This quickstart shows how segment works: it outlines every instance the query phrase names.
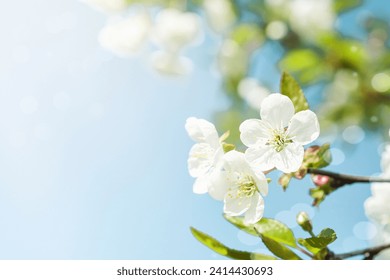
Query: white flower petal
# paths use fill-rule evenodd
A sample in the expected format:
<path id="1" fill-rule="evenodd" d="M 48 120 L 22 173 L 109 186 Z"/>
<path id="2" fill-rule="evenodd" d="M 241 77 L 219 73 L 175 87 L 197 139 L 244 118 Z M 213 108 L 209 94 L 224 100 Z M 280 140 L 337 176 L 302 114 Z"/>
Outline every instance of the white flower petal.
<path id="1" fill-rule="evenodd" d="M 302 145 L 295 143 L 291 143 L 280 152 L 274 154 L 273 162 L 275 163 L 275 167 L 279 170 L 285 173 L 288 173 L 297 171 L 300 167 L 302 163 L 304 154 L 304 149 Z"/>
<path id="2" fill-rule="evenodd" d="M 252 199 L 250 208 L 246 211 L 244 220 L 244 224 L 248 225 L 257 223 L 263 216 L 264 210 L 264 201 L 262 197 L 257 193 L 256 194 L 252 196 Z"/>
<path id="3" fill-rule="evenodd" d="M 208 172 L 213 165 L 215 159 L 215 155 L 216 151 L 207 143 L 199 143 L 192 146 L 190 151 L 188 161 L 188 171 L 192 177 L 198 177 L 203 175 Z"/>
<path id="4" fill-rule="evenodd" d="M 247 160 L 251 165 L 252 167 L 260 170 L 263 171 L 269 170 L 275 167 L 273 160 L 274 154 L 277 152 L 271 146 L 267 145 L 257 145 L 247 149 L 245 152 L 245 156 Z"/>
<path id="5" fill-rule="evenodd" d="M 224 154 L 223 158 L 224 162 L 224 166 L 225 170 L 231 173 L 238 173 L 236 172 L 242 173 L 246 173 L 250 172 L 250 168 L 248 163 L 245 158 L 245 156 L 243 153 L 233 150 L 225 154 Z"/>
<path id="6" fill-rule="evenodd" d="M 252 176 L 255 181 L 257 187 L 261 194 L 261 195 L 266 196 L 268 193 L 268 183 L 266 177 L 262 171 L 258 168 L 257 169 L 253 168 L 252 167 L 253 172 L 253 176 Z"/>
<path id="7" fill-rule="evenodd" d="M 228 192 L 227 192 L 224 198 L 224 213 L 225 213 L 232 216 L 238 216 L 244 213 L 250 207 L 251 203 L 251 197 L 243 196 L 238 196 L 237 191 L 238 190 L 233 190 Z"/>
<path id="8" fill-rule="evenodd" d="M 211 197 L 217 200 L 223 200 L 226 193 L 228 189 L 228 183 L 225 176 L 224 172 L 216 170 L 216 171 L 211 173 L 210 178 L 210 182 L 208 192 Z"/>
<path id="9" fill-rule="evenodd" d="M 214 125 L 211 123 L 203 119 L 199 119 L 192 117 L 191 117 L 186 120 L 185 128 L 191 139 L 197 142 L 202 143 L 202 142 L 210 144 L 212 147 L 217 148 L 219 145 L 219 141 L 218 134 Z"/>
<path id="10" fill-rule="evenodd" d="M 312 142 L 319 136 L 320 130 L 318 121 L 317 117 L 315 113 L 309 110 L 305 110 L 297 113 L 293 116 L 290 122 L 289 126 L 287 130 L 287 134 L 291 137 L 293 137 L 293 141 L 302 144 L 300 145 L 305 145 Z"/>
<path id="11" fill-rule="evenodd" d="M 289 121 L 293 117 L 295 110 L 292 101 L 287 97 L 283 95 L 275 93 L 277 94 L 271 94 L 262 101 L 260 115 L 261 119 L 266 121 L 270 123 L 274 129 L 281 130 L 288 125 Z"/>
<path id="12" fill-rule="evenodd" d="M 203 194 L 207 193 L 209 188 L 210 182 L 210 180 L 209 175 L 205 175 L 197 178 L 196 179 L 193 186 L 193 192 L 197 194 Z"/>
<path id="13" fill-rule="evenodd" d="M 153 33 L 154 37 L 153 36 L 154 41 L 158 44 L 163 48 L 172 53 L 178 53 L 182 48 L 191 43 L 194 42 L 201 33 L 200 20 L 198 15 L 194 13 L 190 12 L 183 12 L 176 9 L 168 8 L 160 11 L 157 15 L 155 20 L 156 22 Z"/>
<path id="14" fill-rule="evenodd" d="M 245 121 L 240 125 L 239 129 L 241 134 L 240 133 L 240 138 L 243 144 L 247 146 L 248 147 L 250 147 L 254 145 L 259 141 L 261 141 L 266 142 L 270 137 L 272 133 L 272 128 L 269 123 L 265 121 L 256 119 L 250 119 Z"/>

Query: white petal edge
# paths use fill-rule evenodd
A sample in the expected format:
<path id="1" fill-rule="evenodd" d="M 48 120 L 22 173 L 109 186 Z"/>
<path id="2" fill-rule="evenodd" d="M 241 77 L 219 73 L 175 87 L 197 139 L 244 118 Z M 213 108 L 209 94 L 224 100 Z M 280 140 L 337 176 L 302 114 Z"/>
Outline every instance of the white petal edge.
<path id="1" fill-rule="evenodd" d="M 200 143 L 193 145 L 189 153 L 189 157 L 187 163 L 189 174 L 193 177 L 198 177 L 203 175 L 207 173 L 216 161 L 215 156 L 216 158 L 216 152 L 209 144 L 205 143 Z"/>
<path id="2" fill-rule="evenodd" d="M 191 117 L 186 120 L 185 128 L 190 138 L 196 142 L 201 143 L 207 143 L 211 145 L 212 147 L 217 148 L 219 145 L 219 141 L 218 134 L 214 125 L 206 120 L 193 117 Z"/>
<path id="3" fill-rule="evenodd" d="M 248 147 L 250 147 L 254 145 L 259 141 L 261 141 L 265 142 L 271 137 L 272 129 L 271 125 L 264 121 L 256 119 L 250 119 L 246 120 L 242 123 L 241 124 L 239 128 L 240 134 L 240 138 L 243 144 L 247 146 Z"/>
<path id="4" fill-rule="evenodd" d="M 196 178 L 196 179 L 193 186 L 193 192 L 197 194 L 204 194 L 208 192 L 210 181 L 210 179 L 208 175 L 207 175 Z"/>
<path id="5" fill-rule="evenodd" d="M 244 222 L 245 225 L 249 225 L 257 223 L 263 216 L 264 210 L 264 201 L 262 197 L 257 193 L 256 194 L 252 196 L 252 199 L 250 208 L 246 211 L 245 215 Z"/>
<path id="6" fill-rule="evenodd" d="M 238 216 L 246 212 L 249 208 L 251 204 L 251 197 L 247 197 L 237 198 L 237 190 L 233 190 L 228 192 L 227 192 L 224 198 L 224 213 L 231 216 Z"/>
<path id="7" fill-rule="evenodd" d="M 289 123 L 295 112 L 294 106 L 291 100 L 286 96 L 282 95 L 278 93 L 274 93 L 265 98 L 262 103 L 260 113 L 261 119 L 266 121 L 270 123 L 274 129 L 281 130 L 285 127 L 287 127 Z"/>
<path id="8" fill-rule="evenodd" d="M 224 165 L 225 171 L 233 173 L 238 172 L 242 173 L 242 172 L 246 173 L 250 170 L 249 165 L 250 164 L 246 161 L 245 156 L 243 153 L 233 150 L 232 150 L 223 155 Z"/>
<path id="9" fill-rule="evenodd" d="M 297 113 L 293 116 L 290 122 L 289 126 L 287 130 L 287 134 L 292 137 L 293 141 L 302 144 L 300 145 L 305 145 L 310 143 L 317 139 L 320 133 L 320 129 L 319 124 L 317 117 L 315 113 L 309 110 L 305 110 Z"/>
<path id="10" fill-rule="evenodd" d="M 208 192 L 210 196 L 214 199 L 222 201 L 224 198 L 227 192 L 228 188 L 228 183 L 226 179 L 225 172 L 221 171 L 214 171 L 210 176 L 210 181 Z"/>

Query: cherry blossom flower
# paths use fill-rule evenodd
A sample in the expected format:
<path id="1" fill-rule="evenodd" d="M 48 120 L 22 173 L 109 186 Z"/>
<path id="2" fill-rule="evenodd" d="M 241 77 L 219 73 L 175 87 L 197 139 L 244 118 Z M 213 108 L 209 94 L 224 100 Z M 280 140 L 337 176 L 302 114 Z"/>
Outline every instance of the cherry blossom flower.
<path id="1" fill-rule="evenodd" d="M 218 173 L 220 169 L 219 167 L 222 162 L 223 150 L 215 126 L 211 123 L 203 119 L 199 119 L 192 117 L 187 119 L 185 127 L 191 139 L 197 142 L 191 149 L 189 153 L 188 164 L 188 171 L 192 177 L 196 178 L 193 188 L 194 193 L 203 194 L 208 192 L 213 180 L 219 180 Z"/>
<path id="2" fill-rule="evenodd" d="M 262 101 L 260 113 L 261 119 L 250 119 L 243 122 L 240 126 L 241 140 L 248 148 L 245 153 L 246 158 L 250 163 L 264 171 L 270 170 L 276 168 L 286 173 L 294 172 L 298 170 L 302 163 L 304 154 L 304 150 L 303 145 L 309 144 L 319 136 L 319 125 L 317 117 L 315 113 L 309 110 L 304 110 L 295 114 L 294 106 L 291 100 L 286 96 L 279 94 L 271 94 Z"/>
<path id="3" fill-rule="evenodd" d="M 200 19 L 198 15 L 194 13 L 188 12 L 184 12 L 171 8 L 167 8 L 169 9 L 164 9 L 159 12 L 156 17 L 155 22 L 153 33 L 155 42 L 162 48 L 166 51 L 173 53 L 177 53 L 184 47 L 196 41 L 196 39 L 201 35 Z"/>
<path id="4" fill-rule="evenodd" d="M 105 26 L 101 31 L 99 35 L 99 41 L 102 46 L 120 56 L 128 56 L 133 54 L 137 52 L 145 45 L 148 38 L 150 29 L 152 24 L 150 16 L 147 12 L 142 11 L 134 15 L 124 19 L 123 18 L 118 21 L 112 22 Z"/>
<path id="5" fill-rule="evenodd" d="M 328 32 L 332 30 L 336 17 L 333 8 L 333 0 L 319 0 L 315 1 L 309 0 L 294 0 L 290 2 L 289 17 L 290 22 L 293 29 L 300 34 L 309 38 L 314 38 L 323 32 Z"/>
<path id="6" fill-rule="evenodd" d="M 224 154 L 223 159 L 222 172 L 218 173 L 213 179 L 209 190 L 209 194 L 216 199 L 220 200 L 224 199 L 224 213 L 231 216 L 236 216 L 245 215 L 244 220 L 244 224 L 253 224 L 257 222 L 262 218 L 264 210 L 264 201 L 262 196 L 266 196 L 268 192 L 268 184 L 265 175 L 258 169 L 253 168 L 246 160 L 244 154 L 233 150 Z"/>

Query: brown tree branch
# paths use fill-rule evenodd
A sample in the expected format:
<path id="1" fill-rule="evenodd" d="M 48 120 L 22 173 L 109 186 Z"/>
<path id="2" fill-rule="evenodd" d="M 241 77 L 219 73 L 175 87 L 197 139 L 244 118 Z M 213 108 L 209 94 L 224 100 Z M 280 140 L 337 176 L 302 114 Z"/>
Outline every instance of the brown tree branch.
<path id="1" fill-rule="evenodd" d="M 387 244 L 383 245 L 364 249 L 342 254 L 336 254 L 335 257 L 337 259 L 345 259 L 350 258 L 356 256 L 362 255 L 365 257 L 362 259 L 367 260 L 371 260 L 382 251 L 390 248 L 390 244 Z"/>
<path id="2" fill-rule="evenodd" d="M 307 173 L 319 175 L 327 176 L 333 179 L 334 181 L 332 185 L 333 188 L 336 189 L 341 187 L 347 184 L 360 183 L 371 183 L 375 182 L 380 183 L 390 183 L 390 179 L 384 178 L 375 177 L 363 176 L 358 176 L 345 174 L 337 173 L 329 171 L 309 168 L 307 171 Z"/>

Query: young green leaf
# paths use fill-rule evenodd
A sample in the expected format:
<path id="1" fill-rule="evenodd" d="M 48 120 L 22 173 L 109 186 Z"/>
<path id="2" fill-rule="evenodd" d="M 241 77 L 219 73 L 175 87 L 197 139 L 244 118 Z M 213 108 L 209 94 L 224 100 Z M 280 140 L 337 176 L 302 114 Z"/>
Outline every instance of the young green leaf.
<path id="1" fill-rule="evenodd" d="M 258 233 L 266 247 L 274 254 L 282 259 L 287 260 L 300 260 L 301 258 L 297 255 L 290 249 L 282 244 L 272 239 L 267 237 L 260 233 Z"/>
<path id="2" fill-rule="evenodd" d="M 223 256 L 239 260 L 273 260 L 278 259 L 273 256 L 266 255 L 262 254 L 243 251 L 241 251 L 229 248 L 217 240 L 210 236 L 196 229 L 191 227 L 191 231 L 194 237 L 203 244 L 215 252 Z"/>
<path id="3" fill-rule="evenodd" d="M 317 254 L 321 249 L 313 247 L 310 245 L 309 244 L 306 240 L 302 238 L 298 238 L 297 241 L 298 243 L 304 247 L 310 252 L 314 254 Z"/>
<path id="4" fill-rule="evenodd" d="M 302 90 L 299 85 L 292 76 L 284 72 L 282 76 L 280 86 L 280 90 L 282 94 L 287 96 L 292 100 L 296 112 L 309 109 L 309 106 Z"/>
<path id="5" fill-rule="evenodd" d="M 326 247 L 337 239 L 336 233 L 332 229 L 328 228 L 327 228 L 323 230 L 322 230 L 320 234 L 315 237 L 307 238 L 305 240 L 307 244 L 314 248 L 322 249 L 326 248 Z"/>
<path id="6" fill-rule="evenodd" d="M 225 219 L 240 229 L 246 232 L 255 236 L 258 236 L 257 232 L 268 238 L 269 238 L 279 243 L 282 243 L 291 247 L 296 248 L 296 241 L 293 232 L 287 226 L 282 223 L 278 221 L 273 219 L 263 218 L 257 223 L 251 226 L 246 226 L 243 222 L 243 217 L 233 217 L 225 215 Z"/>

